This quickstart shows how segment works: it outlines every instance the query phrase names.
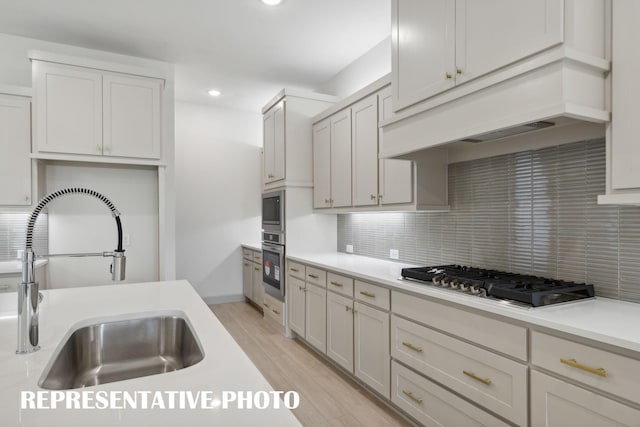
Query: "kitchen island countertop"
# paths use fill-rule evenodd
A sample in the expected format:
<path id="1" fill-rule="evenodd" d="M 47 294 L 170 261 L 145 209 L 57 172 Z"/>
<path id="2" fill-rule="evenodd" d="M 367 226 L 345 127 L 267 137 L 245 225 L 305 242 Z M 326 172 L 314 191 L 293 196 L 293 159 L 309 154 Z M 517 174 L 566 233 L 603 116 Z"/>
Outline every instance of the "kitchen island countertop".
<path id="1" fill-rule="evenodd" d="M 293 413 L 280 403 L 280 409 L 239 409 L 233 401 L 227 410 L 218 405 L 213 409 L 20 409 L 20 391 L 39 391 L 38 382 L 50 359 L 69 331 L 92 320 L 123 319 L 134 317 L 143 317 L 164 312 L 186 316 L 199 340 L 205 355 L 200 363 L 178 371 L 89 387 L 83 390 L 139 392 L 172 391 L 213 392 L 214 399 L 220 399 L 223 391 L 242 392 L 273 391 L 272 387 L 229 334 L 187 281 L 178 281 L 126 284 L 54 290 L 45 291 L 40 314 L 40 351 L 27 355 L 16 355 L 16 293 L 0 294 L 0 410 L 3 425 L 10 426 L 161 426 L 194 426 L 217 425 L 252 426 L 259 425 L 300 426 Z"/>

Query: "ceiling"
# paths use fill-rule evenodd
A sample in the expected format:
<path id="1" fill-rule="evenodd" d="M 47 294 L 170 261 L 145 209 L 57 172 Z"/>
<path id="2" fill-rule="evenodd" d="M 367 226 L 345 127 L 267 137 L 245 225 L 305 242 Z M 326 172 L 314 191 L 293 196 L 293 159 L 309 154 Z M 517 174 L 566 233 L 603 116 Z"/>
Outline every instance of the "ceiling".
<path id="1" fill-rule="evenodd" d="M 102 1 L 80 0 L 32 0 L 26 1 L 0 0 L 0 32 L 66 44 L 165 61 L 176 64 L 176 99 L 240 109 L 257 111 L 282 88 L 316 89 L 350 63 L 390 35 L 390 0 L 284 0 L 280 6 L 269 7 L 256 0 L 118 0 Z M 219 98 L 213 98 L 205 93 L 213 87 L 223 92 Z"/>

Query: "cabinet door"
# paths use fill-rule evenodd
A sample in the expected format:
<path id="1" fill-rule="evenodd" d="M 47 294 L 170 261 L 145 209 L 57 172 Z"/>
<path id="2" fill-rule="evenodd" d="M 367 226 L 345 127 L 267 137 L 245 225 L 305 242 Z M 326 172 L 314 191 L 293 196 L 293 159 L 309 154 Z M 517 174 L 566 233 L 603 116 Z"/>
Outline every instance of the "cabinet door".
<path id="1" fill-rule="evenodd" d="M 242 268 L 243 276 L 243 295 L 249 299 L 253 299 L 253 263 L 243 259 L 243 270 Z"/>
<path id="2" fill-rule="evenodd" d="M 327 299 L 327 356 L 329 357 L 349 372 L 353 373 L 353 301 L 349 298 L 330 292 L 329 292 Z"/>
<path id="3" fill-rule="evenodd" d="M 330 207 L 331 190 L 331 133 L 329 120 L 327 119 L 313 126 L 313 180 L 314 188 L 313 192 L 314 208 L 326 208 Z"/>
<path id="4" fill-rule="evenodd" d="M 33 61 L 35 96 L 35 135 L 37 150 L 43 152 L 102 155 L 102 73 L 77 67 L 57 65 L 38 61 Z"/>
<path id="5" fill-rule="evenodd" d="M 390 400 L 390 341 L 389 314 L 362 304 L 355 301 L 354 308 L 355 315 L 354 330 L 355 370 L 355 375 L 361 380 L 386 398 Z"/>
<path id="6" fill-rule="evenodd" d="M 456 77 L 456 83 L 469 80 L 521 59 L 557 44 L 563 42 L 563 0 L 488 0 L 480 2 L 473 0 L 456 0 L 456 66 L 460 72 Z"/>
<path id="7" fill-rule="evenodd" d="M 292 276 L 288 276 L 288 283 L 286 292 L 288 300 L 288 304 L 287 308 L 288 312 L 288 320 L 289 328 L 303 338 L 305 338 L 305 326 L 306 314 L 305 297 L 306 291 L 304 281 Z"/>
<path id="8" fill-rule="evenodd" d="M 455 0 L 392 0 L 392 69 L 393 109 L 397 111 L 454 86 L 455 63 Z"/>
<path id="9" fill-rule="evenodd" d="M 384 205 L 391 204 L 412 203 L 414 191 L 413 188 L 413 162 L 409 160 L 387 159 L 379 159 L 379 195 L 380 203 Z M 392 91 L 390 85 L 379 93 L 378 99 L 380 120 L 387 120 L 393 115 L 391 102 L 392 98 Z M 383 141 L 383 132 L 379 128 L 379 146 L 382 147 Z"/>
<path id="10" fill-rule="evenodd" d="M 253 272 L 252 279 L 252 286 L 253 290 L 252 292 L 253 300 L 261 307 L 264 300 L 263 296 L 264 292 L 262 281 L 262 268 L 261 264 L 252 263 Z"/>
<path id="11" fill-rule="evenodd" d="M 305 334 L 307 342 L 314 346 L 323 353 L 326 353 L 326 290 L 317 286 L 306 284 L 306 323 Z"/>
<path id="12" fill-rule="evenodd" d="M 2 154 L 0 156 L 0 205 L 31 205 L 31 174 L 30 141 L 30 100 L 24 97 L 4 96 L 0 95 L 0 145 Z"/>
<path id="13" fill-rule="evenodd" d="M 337 113 L 330 118 L 331 136 L 331 151 L 330 155 L 331 173 L 331 207 L 344 207 L 351 206 L 352 202 L 352 189 L 351 170 L 352 166 L 351 155 L 352 146 L 351 141 L 351 108 Z"/>
<path id="14" fill-rule="evenodd" d="M 570 426 L 593 427 L 614 427 L 638 425 L 640 418 L 640 411 L 614 401 L 592 392 L 575 386 L 536 371 L 531 371 L 531 427 L 561 427 Z"/>
<path id="15" fill-rule="evenodd" d="M 103 77 L 103 126 L 104 130 L 103 147 L 104 154 L 109 156 L 159 159 L 161 147 L 161 103 L 162 81 L 155 79 L 105 73 Z"/>
<path id="16" fill-rule="evenodd" d="M 284 179 L 285 175 L 285 112 L 284 101 L 281 101 L 269 110 L 263 117 L 264 168 L 264 182 L 268 183 Z"/>
<path id="17" fill-rule="evenodd" d="M 378 205 L 378 106 L 377 95 L 374 94 L 352 106 L 352 143 L 353 165 L 352 169 L 353 189 L 353 206 L 359 206 Z"/>

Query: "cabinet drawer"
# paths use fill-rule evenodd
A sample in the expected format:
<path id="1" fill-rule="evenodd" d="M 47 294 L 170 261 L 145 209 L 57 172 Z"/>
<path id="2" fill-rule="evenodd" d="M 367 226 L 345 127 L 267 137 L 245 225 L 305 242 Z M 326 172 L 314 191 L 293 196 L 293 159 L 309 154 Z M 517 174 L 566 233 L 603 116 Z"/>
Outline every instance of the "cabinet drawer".
<path id="1" fill-rule="evenodd" d="M 373 305 L 387 311 L 390 309 L 390 290 L 379 286 L 357 280 L 355 282 L 355 298 L 360 301 Z"/>
<path id="2" fill-rule="evenodd" d="M 260 251 L 252 251 L 252 260 L 257 263 L 261 265 L 262 263 L 262 252 Z"/>
<path id="3" fill-rule="evenodd" d="M 486 408 L 520 425 L 527 425 L 527 366 L 448 336 L 404 319 L 392 315 L 391 324 L 391 356 Z"/>
<path id="4" fill-rule="evenodd" d="M 327 273 L 327 288 L 332 291 L 342 294 L 348 297 L 353 298 L 354 280 L 350 278 L 332 273 Z"/>
<path id="5" fill-rule="evenodd" d="M 478 314 L 472 313 L 443 304 L 393 291 L 392 296 L 392 312 L 396 313 L 419 322 L 494 350 L 514 357 L 524 361 L 527 361 L 527 328 L 520 326 L 512 325 L 508 323 Z"/>
<path id="6" fill-rule="evenodd" d="M 477 426 L 506 427 L 507 424 L 469 403 L 432 382 L 424 378 L 393 360 L 391 368 L 391 401 L 412 416 L 422 424 L 430 426 Z"/>
<path id="7" fill-rule="evenodd" d="M 268 317 L 276 321 L 279 326 L 284 325 L 284 304 L 270 295 L 265 293 L 264 296 L 263 308 L 265 317 Z"/>
<path id="8" fill-rule="evenodd" d="M 640 383 L 640 360 L 633 359 L 603 350 L 539 332 L 532 331 L 532 363 L 537 366 L 610 393 L 640 404 L 640 395 L 637 390 Z"/>
<path id="9" fill-rule="evenodd" d="M 324 271 L 310 266 L 306 266 L 306 275 L 305 280 L 309 283 L 322 287 L 326 287 L 326 281 L 327 273 Z"/>
<path id="10" fill-rule="evenodd" d="M 600 427 L 637 426 L 640 419 L 640 411 L 614 401 L 605 397 L 533 370 L 531 374 L 531 427 L 563 426 Z"/>
<path id="11" fill-rule="evenodd" d="M 246 248 L 242 248 L 242 257 L 248 260 L 253 260 L 253 252 L 255 252 L 251 250 Z"/>
<path id="12" fill-rule="evenodd" d="M 0 293 L 9 292 L 17 292 L 17 288 L 18 284 L 22 282 L 21 276 L 6 276 L 4 277 L 0 277 Z"/>
<path id="13" fill-rule="evenodd" d="M 302 264 L 291 261 L 288 260 L 288 271 L 290 276 L 296 277 L 304 280 L 305 278 L 305 266 Z"/>

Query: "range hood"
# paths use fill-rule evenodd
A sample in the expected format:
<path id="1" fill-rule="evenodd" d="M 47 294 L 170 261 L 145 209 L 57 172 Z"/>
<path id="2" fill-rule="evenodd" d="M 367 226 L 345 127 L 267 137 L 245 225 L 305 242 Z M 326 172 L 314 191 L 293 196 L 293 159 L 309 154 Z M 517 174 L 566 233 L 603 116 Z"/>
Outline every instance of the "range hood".
<path id="1" fill-rule="evenodd" d="M 610 116 L 606 100 L 606 91 L 609 62 L 580 62 L 567 56 L 565 51 L 558 56 L 549 55 L 546 62 L 534 64 L 519 74 L 506 74 L 502 80 L 493 75 L 467 82 L 414 106 L 398 111 L 393 117 L 381 123 L 382 135 L 380 158 L 393 158 L 412 159 L 425 150 L 436 147 L 459 146 L 463 143 L 471 147 L 474 143 L 498 140 L 507 141 L 519 134 L 543 130 L 546 137 L 570 124 L 574 125 L 588 122 L 600 124 L 610 122 Z M 478 149 L 485 144 L 477 144 Z"/>

